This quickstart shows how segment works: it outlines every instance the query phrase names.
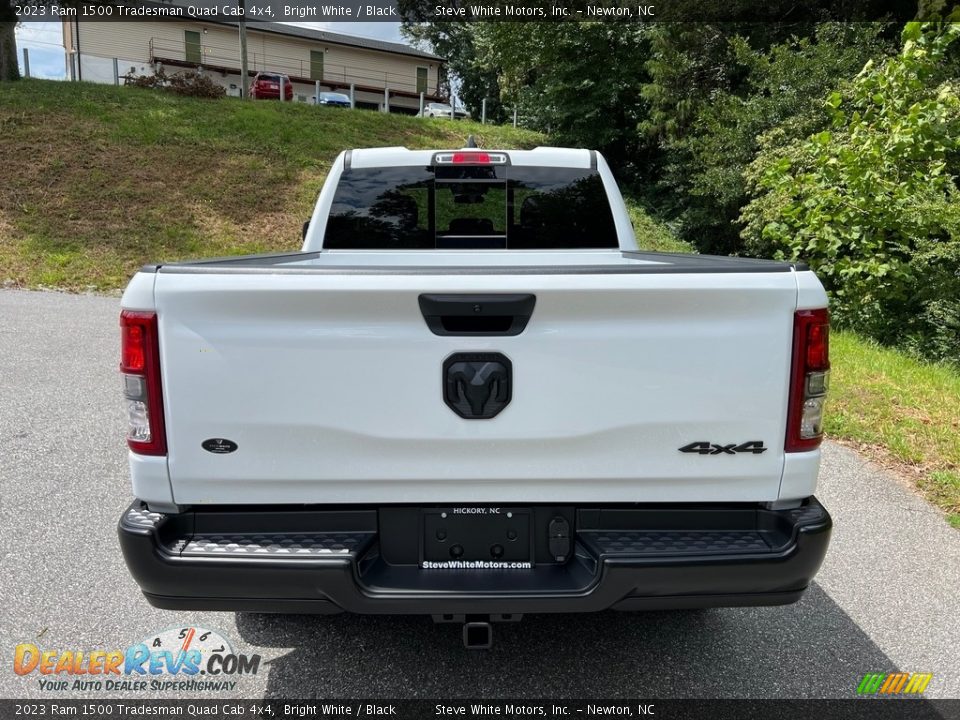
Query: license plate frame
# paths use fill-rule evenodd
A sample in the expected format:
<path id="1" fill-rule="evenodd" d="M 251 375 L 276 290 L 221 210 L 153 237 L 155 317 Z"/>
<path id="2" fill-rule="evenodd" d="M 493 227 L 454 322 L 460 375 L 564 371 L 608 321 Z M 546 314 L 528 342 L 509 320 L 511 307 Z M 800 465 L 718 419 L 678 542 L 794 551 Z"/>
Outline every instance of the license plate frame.
<path id="1" fill-rule="evenodd" d="M 476 564 L 485 561 L 495 566 L 502 564 L 519 564 L 531 567 L 534 554 L 533 540 L 534 516 L 530 508 L 516 507 L 446 507 L 442 508 L 422 508 L 421 513 L 421 529 L 420 556 L 421 568 L 425 563 L 444 564 L 459 561 Z M 497 547 L 503 551 L 497 556 Z"/>

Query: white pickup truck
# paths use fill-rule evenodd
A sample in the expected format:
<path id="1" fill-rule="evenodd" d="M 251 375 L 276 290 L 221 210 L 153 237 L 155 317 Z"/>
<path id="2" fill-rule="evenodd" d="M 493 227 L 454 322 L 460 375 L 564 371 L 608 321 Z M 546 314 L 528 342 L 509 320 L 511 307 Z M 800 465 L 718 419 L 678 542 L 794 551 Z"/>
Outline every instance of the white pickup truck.
<path id="1" fill-rule="evenodd" d="M 576 149 L 414 151 L 384 148 L 346 151 L 336 158 L 297 252 L 146 266 L 130 282 L 122 300 L 122 370 L 129 420 L 129 457 L 135 500 L 119 522 L 124 559 L 151 604 L 163 608 L 274 612 L 430 614 L 440 621 L 463 622 L 468 647 L 490 645 L 490 622 L 515 619 L 524 613 L 784 604 L 797 601 L 819 568 L 828 546 L 832 520 L 814 496 L 819 464 L 822 410 L 829 374 L 827 296 L 814 274 L 798 263 L 639 251 L 616 180 L 600 154 Z"/>

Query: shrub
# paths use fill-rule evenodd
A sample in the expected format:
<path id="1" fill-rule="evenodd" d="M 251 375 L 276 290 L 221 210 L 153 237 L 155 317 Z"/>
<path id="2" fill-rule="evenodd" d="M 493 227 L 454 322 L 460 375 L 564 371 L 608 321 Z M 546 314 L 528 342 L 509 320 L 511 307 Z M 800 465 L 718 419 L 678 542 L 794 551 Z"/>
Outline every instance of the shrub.
<path id="1" fill-rule="evenodd" d="M 184 96 L 215 99 L 224 97 L 226 93 L 225 88 L 214 81 L 209 76 L 196 72 L 177 73 L 169 78 L 168 89 L 176 94 Z"/>
<path id="2" fill-rule="evenodd" d="M 165 89 L 183 96 L 217 99 L 225 96 L 225 89 L 206 75 L 199 72 L 190 71 L 169 75 L 161 68 L 151 75 L 138 75 L 130 73 L 124 76 L 125 85 L 151 89 Z"/>
<path id="3" fill-rule="evenodd" d="M 834 316 L 841 322 L 884 342 L 903 345 L 926 357 L 960 362 L 960 189 L 956 180 L 960 167 L 960 86 L 949 70 L 951 46 L 960 35 L 960 23 L 909 23 L 904 30 L 902 53 L 877 65 L 869 61 L 858 76 L 826 99 L 830 128 L 784 145 L 782 128 L 764 135 L 761 150 L 745 174 L 753 199 L 742 211 L 745 241 L 753 248 L 771 247 L 780 256 L 809 261 L 831 293 Z"/>
<path id="4" fill-rule="evenodd" d="M 156 89 L 165 87 L 168 78 L 161 67 L 156 73 L 147 75 L 141 75 L 131 72 L 123 76 L 124 81 L 123 85 L 149 89 Z"/>

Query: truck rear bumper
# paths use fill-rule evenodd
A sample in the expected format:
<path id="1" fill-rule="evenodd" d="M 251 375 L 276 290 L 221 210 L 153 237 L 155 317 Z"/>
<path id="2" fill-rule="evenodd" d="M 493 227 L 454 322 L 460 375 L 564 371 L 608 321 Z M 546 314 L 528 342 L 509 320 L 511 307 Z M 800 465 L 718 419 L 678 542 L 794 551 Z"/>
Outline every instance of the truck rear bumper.
<path id="1" fill-rule="evenodd" d="M 832 523 L 827 511 L 811 496 L 800 508 L 774 511 L 755 504 L 705 505 L 641 505 L 531 508 L 531 567 L 523 569 L 423 569 L 423 509 L 399 507 L 282 508 L 259 510 L 238 507 L 198 509 L 178 514 L 154 513 L 137 500 L 124 513 L 119 522 L 120 544 L 128 567 L 150 603 L 163 609 L 306 613 L 432 614 L 441 615 L 552 613 L 787 604 L 798 600 L 820 567 L 828 546 Z M 562 563 L 553 560 L 550 519 L 560 516 L 569 519 L 568 553 Z"/>

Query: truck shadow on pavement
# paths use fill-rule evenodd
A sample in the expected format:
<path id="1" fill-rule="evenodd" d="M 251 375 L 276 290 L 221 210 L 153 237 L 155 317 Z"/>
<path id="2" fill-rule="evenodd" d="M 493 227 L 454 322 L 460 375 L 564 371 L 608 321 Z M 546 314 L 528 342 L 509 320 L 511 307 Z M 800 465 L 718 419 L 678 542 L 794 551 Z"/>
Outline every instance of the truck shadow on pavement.
<path id="1" fill-rule="evenodd" d="M 461 625 L 435 625 L 428 617 L 334 616 L 292 616 L 238 613 L 236 626 L 246 643 L 263 647 L 293 648 L 291 652 L 268 663 L 267 698 L 500 698 L 827 697 L 852 697 L 864 672 L 894 670 L 894 664 L 816 583 L 796 606 L 667 612 L 526 616 L 521 622 L 495 625 L 493 649 L 486 651 L 467 651 L 461 646 Z"/>

